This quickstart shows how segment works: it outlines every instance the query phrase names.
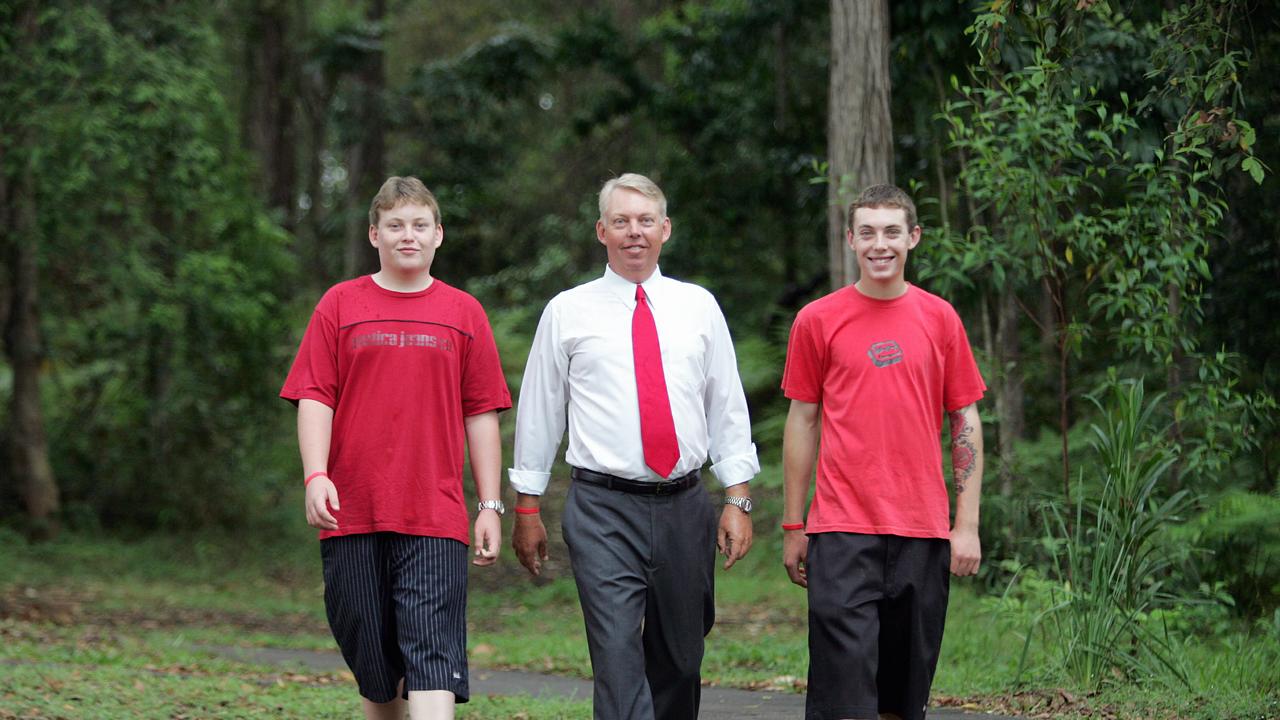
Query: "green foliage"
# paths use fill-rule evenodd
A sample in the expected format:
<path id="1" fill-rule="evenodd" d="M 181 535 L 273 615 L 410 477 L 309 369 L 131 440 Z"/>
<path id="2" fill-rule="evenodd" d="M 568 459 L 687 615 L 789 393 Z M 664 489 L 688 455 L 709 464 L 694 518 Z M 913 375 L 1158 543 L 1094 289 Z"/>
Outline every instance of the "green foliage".
<path id="1" fill-rule="evenodd" d="M 1221 582 L 1241 613 L 1251 617 L 1265 616 L 1280 607 L 1280 497 L 1229 489 L 1207 503 L 1202 511 L 1174 534 L 1173 540 L 1204 550 L 1192 556 L 1191 567 L 1201 582 Z"/>
<path id="2" fill-rule="evenodd" d="M 974 288 L 985 295 L 1012 292 L 1024 310 L 1046 297 L 1051 311 L 1032 318 L 1057 341 L 1060 418 L 1070 423 L 1077 386 L 1100 368 L 1126 363 L 1166 372 L 1174 398 L 1177 441 L 1184 444 L 1174 481 L 1217 482 L 1232 457 L 1260 450 L 1257 428 L 1268 427 L 1275 402 L 1265 394 L 1253 394 L 1238 387 L 1242 376 L 1229 353 L 1200 355 L 1207 283 L 1213 278 L 1211 263 L 1229 209 L 1224 186 L 1244 167 L 1254 175 L 1264 170 L 1254 155 L 1255 131 L 1237 112 L 1242 106 L 1239 74 L 1249 63 L 1231 23 L 1240 10 L 1230 3 L 1199 0 L 1156 15 L 1140 7 L 1121 13 L 1108 4 L 1063 2 L 990 4 L 969 29 L 979 56 L 968 83 L 952 79 L 956 96 L 942 110 L 961 163 L 958 185 L 970 208 L 969 227 L 962 232 L 946 229 L 922 251 L 923 270 L 954 289 Z M 1024 359 L 1015 371 L 1030 378 L 1038 366 Z"/>
<path id="3" fill-rule="evenodd" d="M 1168 36 L 1181 45 L 1195 43 L 1195 53 L 1220 55 L 1215 49 L 1227 39 L 1223 29 L 1186 14 L 1168 16 L 1162 24 L 1136 25 L 1122 16 L 1065 9 L 1071 3 L 1039 3 L 1016 17 L 997 12 L 979 17 L 971 29 L 985 62 L 973 69 L 978 85 L 953 84 L 962 99 L 948 103 L 944 111 L 954 146 L 968 159 L 958 180 L 980 209 L 962 247 L 952 243 L 967 268 L 986 270 L 997 288 L 1009 282 L 1021 288 L 1047 277 L 1061 290 L 1068 345 L 1078 352 L 1086 340 L 1105 331 L 1097 340 L 1122 353 L 1143 353 L 1158 363 L 1194 348 L 1195 336 L 1183 330 L 1199 321 L 1202 286 L 1209 277 L 1208 256 L 1211 238 L 1227 206 L 1218 182 L 1252 145 L 1251 131 L 1239 125 L 1240 143 L 1228 146 L 1210 137 L 1212 122 L 1197 120 L 1200 96 L 1217 101 L 1238 85 L 1235 70 L 1243 61 L 1233 52 L 1206 68 L 1199 63 L 1168 68 Z M 1151 46 L 1153 81 L 1136 106 L 1124 90 L 1108 97 L 1082 71 L 1080 57 L 1117 39 L 1124 34 L 1133 47 Z M 1132 138 L 1142 138 L 1143 113 L 1157 103 L 1176 101 L 1189 117 L 1157 147 L 1133 146 Z M 1002 40 L 1025 43 L 1017 49 L 1027 57 L 1009 67 L 1001 66 Z M 1192 3 L 1200 12 L 1213 3 Z M 1076 303 L 1087 307 L 1087 314 L 1073 310 Z"/>
<path id="4" fill-rule="evenodd" d="M 53 458 L 67 505 L 103 523 L 148 527 L 240 523 L 269 499 L 257 462 L 270 453 L 282 409 L 272 399 L 284 357 L 279 340 L 289 333 L 284 301 L 293 269 L 286 236 L 261 210 L 261 203 L 248 193 L 247 159 L 236 152 L 235 130 L 215 75 L 218 47 L 208 4 L 176 3 L 154 19 L 146 9 L 105 11 L 96 4 L 54 4 L 38 16 L 36 54 L 4 81 L 4 105 L 7 127 L 38 129 L 40 144 L 7 154 L 6 174 L 25 163 L 34 171 L 40 230 L 41 290 L 50 372 L 44 387 Z"/>
<path id="5" fill-rule="evenodd" d="M 1042 428 L 1035 438 L 1017 442 L 1011 474 L 1017 481 L 1009 495 L 994 491 L 989 480 L 982 499 L 981 533 L 984 557 L 996 560 L 984 563 L 980 574 L 989 589 L 999 589 L 1011 580 L 1012 571 L 1007 571 L 1003 561 L 1009 561 L 1015 569 L 1024 566 L 1044 567 L 1053 563 L 1054 540 L 1044 537 L 1043 509 L 1047 503 L 1061 502 L 1063 482 L 1060 455 L 1062 444 L 1060 436 L 1048 428 Z M 1087 444 L 1089 429 L 1081 422 L 1071 428 L 1069 440 L 1071 467 L 1081 467 L 1090 459 Z M 1087 490 L 1082 485 L 1073 485 L 1073 498 L 1078 500 Z M 1097 490 L 1090 485 L 1089 491 Z"/>
<path id="6" fill-rule="evenodd" d="M 1238 356 L 1222 351 L 1212 354 L 1189 354 L 1189 363 L 1195 370 L 1195 380 L 1187 384 L 1173 408 L 1173 419 L 1180 429 L 1181 456 L 1185 472 L 1195 477 L 1202 491 L 1219 488 L 1233 482 L 1233 465 L 1239 469 L 1238 460 L 1258 452 L 1269 428 L 1277 421 L 1276 398 L 1264 390 L 1246 392 L 1241 386 L 1242 371 Z"/>

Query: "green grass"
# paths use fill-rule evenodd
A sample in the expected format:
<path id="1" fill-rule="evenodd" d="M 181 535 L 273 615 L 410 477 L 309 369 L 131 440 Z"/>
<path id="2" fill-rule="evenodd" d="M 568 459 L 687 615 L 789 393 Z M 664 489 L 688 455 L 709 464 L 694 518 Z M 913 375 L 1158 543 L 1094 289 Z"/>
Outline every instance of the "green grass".
<path id="1" fill-rule="evenodd" d="M 345 678 L 326 676 L 303 676 L 238 668 L 192 670 L 186 667 L 70 666 L 20 665 L 7 672 L 6 689 L 0 692 L 0 718 L 80 718 L 169 720 L 191 718 L 352 718 L 360 715 L 358 698 Z M 458 708 L 458 717 L 491 720 L 521 717 L 580 719 L 591 718 L 589 701 L 539 700 L 526 697 L 478 697 Z"/>
<path id="2" fill-rule="evenodd" d="M 353 717 L 359 704 L 350 675 L 263 666 L 216 656 L 202 646 L 227 645 L 333 650 L 323 613 L 318 554 L 313 537 L 302 531 L 296 541 L 274 547 L 232 538 L 154 538 L 136 541 L 71 536 L 54 543 L 33 546 L 0 530 L 0 676 L 0 719 L 78 717 L 128 718 Z M 946 635 L 934 687 L 936 697 L 1029 717 L 1053 708 L 1054 718 L 1109 713 L 1116 717 L 1272 717 L 1280 713 L 1280 628 L 1262 622 L 1249 634 L 1227 628 L 1213 642 L 1188 640 L 1181 650 L 1194 690 L 1157 680 L 1106 686 L 1097 693 L 1073 693 L 1073 703 L 1054 708 L 1059 688 L 1070 688 L 1036 637 L 1021 691 L 1010 695 L 1027 626 L 1026 615 L 977 592 L 966 580 L 953 584 Z M 730 572 L 717 571 L 717 623 L 708 639 L 703 678 L 720 685 L 800 691 L 808 670 L 805 592 L 789 583 L 780 565 L 779 539 L 762 528 L 752 553 Z M 469 610 L 469 651 L 472 668 L 514 668 L 589 678 L 590 668 L 576 591 L 562 557 L 549 581 L 533 584 L 508 550 L 496 568 L 473 571 Z M 458 712 L 464 718 L 589 718 L 590 702 L 478 697 Z"/>

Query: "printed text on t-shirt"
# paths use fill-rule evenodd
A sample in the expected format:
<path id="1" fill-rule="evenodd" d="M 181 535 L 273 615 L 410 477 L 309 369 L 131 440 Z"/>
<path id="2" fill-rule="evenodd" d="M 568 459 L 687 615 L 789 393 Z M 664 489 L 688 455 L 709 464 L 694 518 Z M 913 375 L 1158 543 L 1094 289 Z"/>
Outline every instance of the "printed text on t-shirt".
<path id="1" fill-rule="evenodd" d="M 353 349 L 369 347 L 411 347 L 434 348 L 447 352 L 454 352 L 454 342 L 452 338 L 422 333 L 401 332 L 373 332 L 353 336 L 351 341 Z"/>

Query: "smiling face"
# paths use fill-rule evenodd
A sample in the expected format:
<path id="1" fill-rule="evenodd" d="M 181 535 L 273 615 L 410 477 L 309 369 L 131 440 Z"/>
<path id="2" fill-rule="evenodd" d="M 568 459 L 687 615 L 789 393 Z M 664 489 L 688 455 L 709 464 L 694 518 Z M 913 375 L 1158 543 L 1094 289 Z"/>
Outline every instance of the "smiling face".
<path id="1" fill-rule="evenodd" d="M 906 210 L 896 207 L 860 207 L 855 212 L 847 237 L 850 246 L 857 258 L 861 275 L 856 287 L 868 296 L 887 299 L 899 296 L 906 290 L 904 274 L 909 251 L 918 244 L 921 234 L 920 226 L 908 227 Z"/>
<path id="2" fill-rule="evenodd" d="M 380 212 L 377 224 L 369 227 L 369 241 L 378 250 L 382 273 L 403 279 L 429 277 L 435 251 L 443 241 L 443 227 L 437 222 L 434 210 L 427 205 L 405 202 Z"/>
<path id="3" fill-rule="evenodd" d="M 630 189 L 618 187 L 611 192 L 604 212 L 596 227 L 598 240 L 606 247 L 609 266 L 615 273 L 635 283 L 643 282 L 652 274 L 657 265 L 662 246 L 671 235 L 671 220 L 662 215 L 659 202 Z"/>

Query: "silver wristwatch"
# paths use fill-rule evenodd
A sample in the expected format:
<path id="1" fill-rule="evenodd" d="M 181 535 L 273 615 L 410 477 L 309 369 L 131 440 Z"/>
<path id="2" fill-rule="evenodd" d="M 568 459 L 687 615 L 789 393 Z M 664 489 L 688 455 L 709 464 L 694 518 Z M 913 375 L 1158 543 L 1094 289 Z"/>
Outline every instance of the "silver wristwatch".
<path id="1" fill-rule="evenodd" d="M 479 501 L 477 505 L 477 512 L 488 509 L 496 511 L 501 517 L 505 512 L 505 508 L 504 503 L 500 500 L 488 500 L 484 501 Z"/>
<path id="2" fill-rule="evenodd" d="M 726 496 L 724 500 L 726 505 L 732 505 L 749 514 L 753 508 L 753 504 L 750 497 Z"/>

